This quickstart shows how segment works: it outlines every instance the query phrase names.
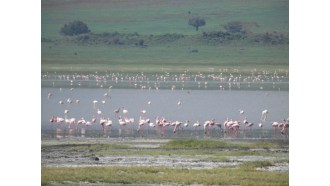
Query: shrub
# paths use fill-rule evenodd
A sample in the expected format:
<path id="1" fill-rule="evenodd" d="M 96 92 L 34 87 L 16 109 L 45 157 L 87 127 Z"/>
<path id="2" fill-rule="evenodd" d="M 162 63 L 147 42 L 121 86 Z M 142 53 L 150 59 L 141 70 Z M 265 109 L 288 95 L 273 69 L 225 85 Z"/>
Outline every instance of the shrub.
<path id="1" fill-rule="evenodd" d="M 87 33 L 91 32 L 90 31 L 87 25 L 81 21 L 74 21 L 64 25 L 61 29 L 60 32 L 61 34 L 70 36 L 82 34 Z"/>

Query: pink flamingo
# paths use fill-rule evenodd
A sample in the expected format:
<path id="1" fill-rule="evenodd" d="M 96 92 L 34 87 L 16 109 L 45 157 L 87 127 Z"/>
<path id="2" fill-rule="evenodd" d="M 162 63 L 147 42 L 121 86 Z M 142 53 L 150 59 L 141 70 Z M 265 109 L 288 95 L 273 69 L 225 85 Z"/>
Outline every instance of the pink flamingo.
<path id="1" fill-rule="evenodd" d="M 150 119 L 142 119 L 141 115 L 139 121 L 138 125 L 139 125 L 137 130 L 140 134 L 140 132 L 144 125 L 145 125 L 150 123 Z M 143 133 L 143 130 L 142 131 Z"/>
<path id="2" fill-rule="evenodd" d="M 289 133 L 289 119 L 285 120 L 284 119 L 284 123 L 282 128 L 281 133 L 283 136 L 288 137 Z"/>
<path id="3" fill-rule="evenodd" d="M 204 132 L 207 136 L 211 136 L 211 128 L 215 123 L 215 119 L 211 119 L 213 120 L 209 120 L 205 121 L 204 126 Z"/>

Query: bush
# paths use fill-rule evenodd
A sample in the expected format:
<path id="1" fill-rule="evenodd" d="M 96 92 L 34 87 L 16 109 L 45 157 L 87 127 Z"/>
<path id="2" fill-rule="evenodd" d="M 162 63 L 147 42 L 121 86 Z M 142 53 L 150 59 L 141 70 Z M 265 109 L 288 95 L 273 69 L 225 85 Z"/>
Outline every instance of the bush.
<path id="1" fill-rule="evenodd" d="M 82 34 L 87 33 L 91 32 L 90 31 L 87 25 L 81 21 L 74 21 L 64 25 L 61 29 L 60 32 L 61 34 L 70 36 Z"/>
<path id="2" fill-rule="evenodd" d="M 224 28 L 228 31 L 226 32 L 234 33 L 238 33 L 243 31 L 243 24 L 241 22 L 237 21 L 232 21 L 234 22 L 230 22 L 225 25 L 224 24 Z"/>

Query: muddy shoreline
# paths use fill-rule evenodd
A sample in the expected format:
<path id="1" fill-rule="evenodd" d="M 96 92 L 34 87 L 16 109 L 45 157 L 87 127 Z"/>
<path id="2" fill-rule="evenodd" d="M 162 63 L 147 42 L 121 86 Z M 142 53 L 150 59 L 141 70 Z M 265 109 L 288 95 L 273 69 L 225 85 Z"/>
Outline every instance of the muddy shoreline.
<path id="1" fill-rule="evenodd" d="M 230 167 L 234 168 L 245 162 L 268 161 L 273 162 L 272 166 L 259 168 L 258 170 L 281 172 L 289 172 L 289 148 L 272 148 L 242 149 L 232 148 L 202 149 L 187 148 L 173 149 L 167 149 L 161 148 L 161 145 L 166 143 L 171 139 L 101 139 L 92 138 L 88 139 L 84 138 L 82 139 L 50 140 L 43 140 L 41 144 L 41 166 L 54 167 L 75 167 L 98 166 L 123 166 L 127 167 L 134 166 L 157 167 L 185 168 L 192 169 L 203 169 L 226 168 Z M 106 145 L 111 144 L 115 148 L 107 149 L 97 149 L 93 146 Z M 239 143 L 249 143 L 255 140 L 239 140 Z M 224 155 L 220 157 L 216 154 L 220 152 L 228 153 L 229 155 Z M 242 155 L 230 155 L 232 153 L 238 153 Z M 206 153 L 211 150 L 213 153 Z M 159 152 L 154 154 L 154 151 Z"/>

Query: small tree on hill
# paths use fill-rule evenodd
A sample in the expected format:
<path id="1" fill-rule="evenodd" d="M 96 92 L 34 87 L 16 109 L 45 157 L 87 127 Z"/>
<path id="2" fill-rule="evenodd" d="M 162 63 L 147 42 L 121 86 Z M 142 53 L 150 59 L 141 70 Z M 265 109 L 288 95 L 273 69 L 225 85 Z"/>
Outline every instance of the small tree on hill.
<path id="1" fill-rule="evenodd" d="M 61 28 L 60 33 L 64 35 L 68 35 L 70 36 L 82 34 L 87 33 L 91 32 L 90 31 L 87 25 L 81 21 L 74 21 L 67 24 L 66 24 Z"/>
<path id="2" fill-rule="evenodd" d="M 196 28 L 196 31 L 198 31 L 198 29 L 200 26 L 204 26 L 206 23 L 204 19 L 203 18 L 195 17 L 190 19 L 189 18 L 188 24 Z"/>

